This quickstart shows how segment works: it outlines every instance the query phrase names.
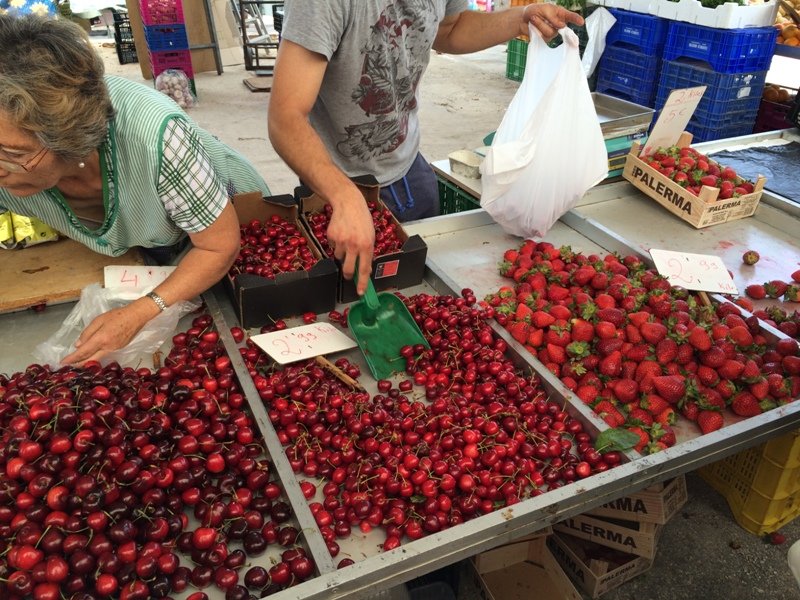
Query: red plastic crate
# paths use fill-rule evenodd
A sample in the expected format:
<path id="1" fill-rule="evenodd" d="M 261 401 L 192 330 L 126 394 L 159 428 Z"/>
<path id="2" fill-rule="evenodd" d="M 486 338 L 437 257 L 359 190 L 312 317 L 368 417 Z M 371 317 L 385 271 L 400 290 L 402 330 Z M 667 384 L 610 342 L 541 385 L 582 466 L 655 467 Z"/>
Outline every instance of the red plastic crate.
<path id="1" fill-rule="evenodd" d="M 754 133 L 790 128 L 795 126 L 792 122 L 790 116 L 793 106 L 791 103 L 782 103 L 765 100 L 761 100 L 758 114 L 754 128 Z"/>
<path id="2" fill-rule="evenodd" d="M 140 0 L 140 9 L 143 25 L 173 24 L 184 23 L 183 9 L 181 0 Z"/>
<path id="3" fill-rule="evenodd" d="M 191 53 L 188 49 L 168 52 L 150 52 L 150 59 L 153 76 L 156 77 L 165 70 L 172 69 L 177 69 L 183 71 L 189 79 L 193 79 L 193 71 L 191 59 Z"/>

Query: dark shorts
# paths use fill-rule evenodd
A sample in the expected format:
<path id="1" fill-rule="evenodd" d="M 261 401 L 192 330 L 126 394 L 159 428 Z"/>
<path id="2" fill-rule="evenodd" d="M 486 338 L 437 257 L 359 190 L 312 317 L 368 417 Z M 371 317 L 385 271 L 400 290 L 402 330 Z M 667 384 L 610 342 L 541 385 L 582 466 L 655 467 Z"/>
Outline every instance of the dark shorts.
<path id="1" fill-rule="evenodd" d="M 380 195 L 381 199 L 401 222 L 410 221 L 439 215 L 440 207 L 437 178 L 430 165 L 420 152 L 411 167 L 404 177 L 390 185 L 381 188 Z"/>

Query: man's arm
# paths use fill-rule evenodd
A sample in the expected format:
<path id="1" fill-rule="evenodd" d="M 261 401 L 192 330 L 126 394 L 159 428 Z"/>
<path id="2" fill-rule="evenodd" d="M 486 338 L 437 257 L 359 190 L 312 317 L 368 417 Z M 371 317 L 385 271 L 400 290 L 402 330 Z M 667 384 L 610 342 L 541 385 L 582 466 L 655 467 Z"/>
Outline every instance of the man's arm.
<path id="1" fill-rule="evenodd" d="M 326 57 L 285 39 L 281 43 L 275 66 L 268 115 L 268 127 L 270 140 L 276 151 L 305 184 L 332 205 L 333 212 L 327 233 L 336 257 L 342 261 L 344 277 L 352 278 L 358 260 L 358 290 L 361 295 L 365 290 L 371 267 L 375 233 L 372 218 L 361 192 L 333 162 L 321 139 L 309 122 L 308 118 L 318 95 L 327 66 Z"/>
<path id="2" fill-rule="evenodd" d="M 521 34 L 528 35 L 528 23 L 537 28 L 545 40 L 550 40 L 568 23 L 582 25 L 584 21 L 581 16 L 562 7 L 547 3 L 511 8 L 503 11 L 487 13 L 466 11 L 447 17 L 441 22 L 434 44 L 434 49 L 440 52 L 452 54 L 462 54 L 482 50 L 507 41 Z"/>

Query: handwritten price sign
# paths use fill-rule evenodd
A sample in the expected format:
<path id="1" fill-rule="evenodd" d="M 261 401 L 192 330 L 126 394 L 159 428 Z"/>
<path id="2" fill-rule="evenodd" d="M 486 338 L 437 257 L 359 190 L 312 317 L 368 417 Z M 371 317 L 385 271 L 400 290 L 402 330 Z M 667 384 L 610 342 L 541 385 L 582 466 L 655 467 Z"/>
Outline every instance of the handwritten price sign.
<path id="1" fill-rule="evenodd" d="M 128 289 L 133 290 L 152 289 L 161 283 L 175 270 L 175 266 L 161 266 L 157 267 L 141 266 L 115 266 L 106 266 L 104 269 L 104 287 L 112 289 Z"/>
<path id="2" fill-rule="evenodd" d="M 329 323 L 321 322 L 273 332 L 257 335 L 250 338 L 279 364 L 285 364 L 305 359 L 349 349 L 358 345 L 353 340 Z"/>
<path id="3" fill-rule="evenodd" d="M 738 290 L 720 257 L 711 255 L 694 254 L 655 249 L 651 249 L 650 254 L 660 275 L 667 278 L 672 285 L 679 286 L 691 290 L 738 295 Z"/>
<path id="4" fill-rule="evenodd" d="M 640 156 L 650 155 L 656 148 L 675 145 L 682 132 L 683 132 L 697 107 L 706 89 L 706 85 L 697 87 L 673 90 L 667 100 L 645 145 L 642 149 Z"/>

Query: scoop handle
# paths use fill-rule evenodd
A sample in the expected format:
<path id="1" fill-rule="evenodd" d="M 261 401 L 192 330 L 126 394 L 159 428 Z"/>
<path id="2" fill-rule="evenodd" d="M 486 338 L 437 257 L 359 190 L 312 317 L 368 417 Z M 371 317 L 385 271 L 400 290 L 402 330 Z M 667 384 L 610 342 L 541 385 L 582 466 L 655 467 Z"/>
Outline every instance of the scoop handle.
<path id="1" fill-rule="evenodd" d="M 380 302 L 372 281 L 371 278 L 368 278 L 366 291 L 363 298 L 371 313 L 377 311 L 380 307 Z M 357 259 L 353 278 L 356 286 L 358 285 L 358 276 L 359 268 L 358 261 Z"/>

